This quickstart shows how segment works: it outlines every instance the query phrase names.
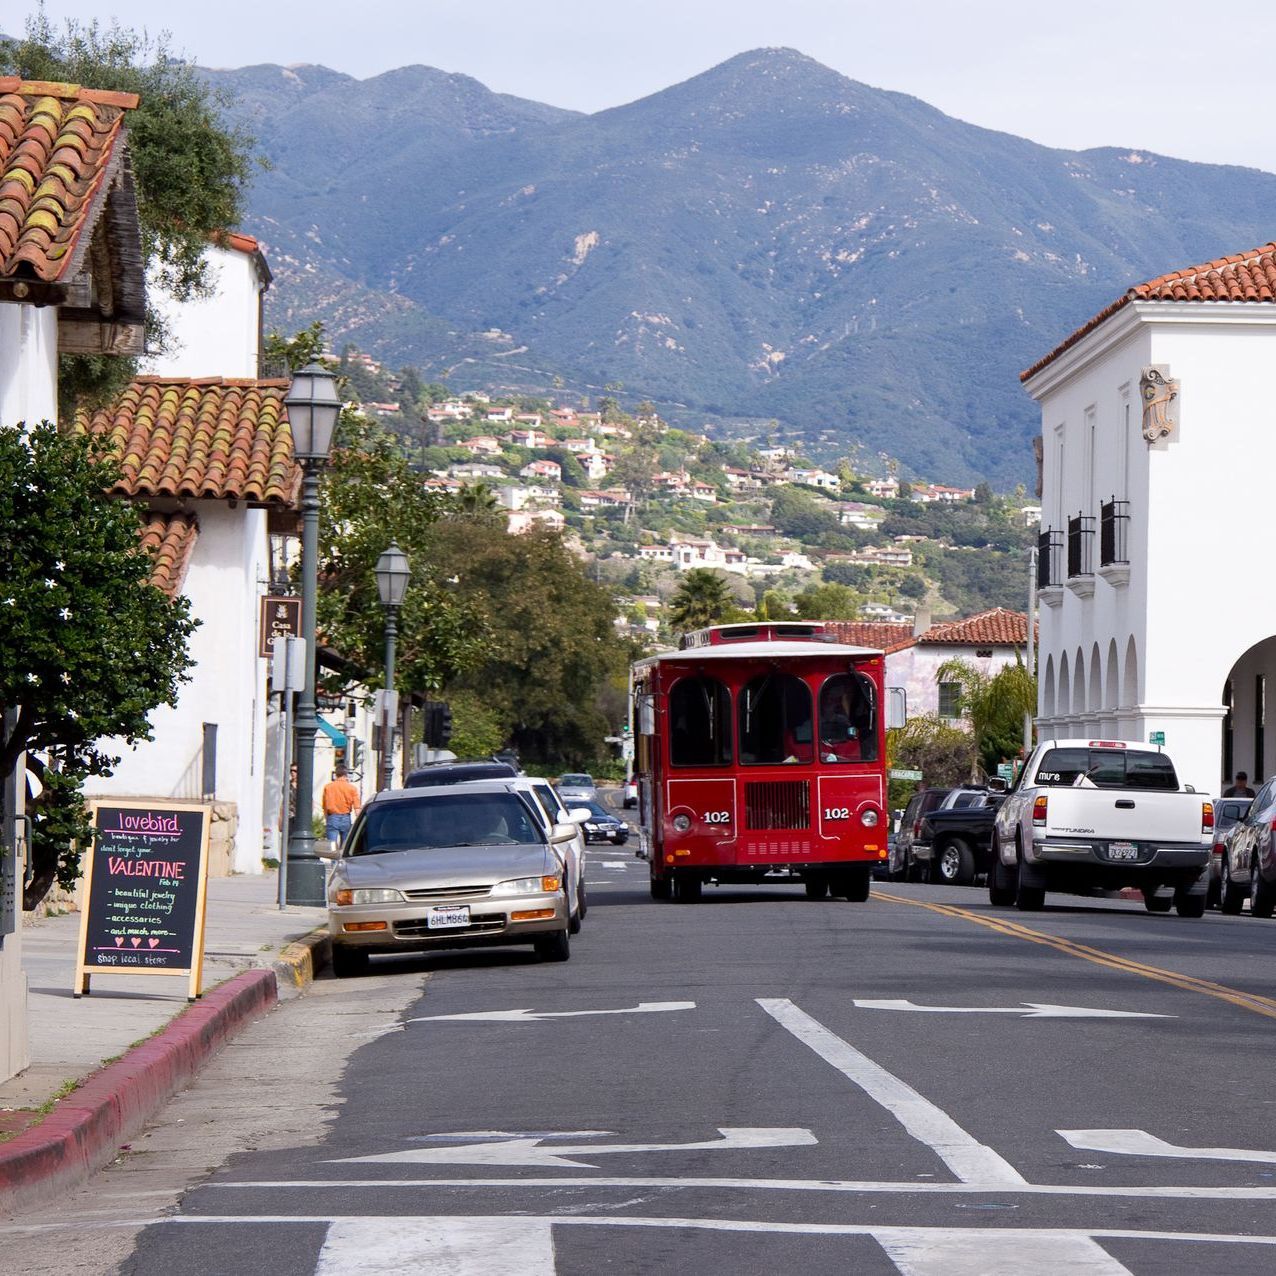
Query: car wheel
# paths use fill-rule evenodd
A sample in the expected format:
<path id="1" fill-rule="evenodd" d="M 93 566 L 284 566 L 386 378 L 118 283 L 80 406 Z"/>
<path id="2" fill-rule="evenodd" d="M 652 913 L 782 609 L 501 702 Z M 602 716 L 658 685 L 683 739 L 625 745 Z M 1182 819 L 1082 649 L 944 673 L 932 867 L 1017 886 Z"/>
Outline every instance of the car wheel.
<path id="1" fill-rule="evenodd" d="M 929 866 L 915 859 L 910 851 L 907 855 L 904 880 L 914 883 L 923 883 L 929 881 Z"/>
<path id="2" fill-rule="evenodd" d="M 579 881 L 578 886 L 577 907 L 578 917 L 583 921 L 587 915 L 588 907 L 587 893 L 585 880 L 582 875 Z"/>
<path id="3" fill-rule="evenodd" d="M 570 907 L 569 902 L 566 898 L 566 891 L 565 896 L 564 905 L 569 917 L 567 929 L 570 935 L 575 935 L 580 932 L 582 924 L 582 915 L 578 906 L 573 916 Z"/>
<path id="4" fill-rule="evenodd" d="M 990 904 L 995 907 L 1008 907 L 1014 903 L 1016 891 L 1008 869 L 1001 861 L 999 843 L 994 833 L 991 854 L 991 865 L 988 875 L 988 887 Z"/>
<path id="5" fill-rule="evenodd" d="M 684 904 L 691 904 L 699 902 L 701 898 L 703 883 L 699 876 L 678 874 L 674 879 L 674 896 L 677 902 Z"/>
<path id="6" fill-rule="evenodd" d="M 812 875 L 804 878 L 804 886 L 806 897 L 815 900 L 822 900 L 828 896 L 830 888 L 829 880 L 825 877 Z"/>
<path id="7" fill-rule="evenodd" d="M 1249 898 L 1251 902 L 1251 915 L 1260 918 L 1271 918 L 1276 904 L 1276 892 L 1261 876 L 1257 851 L 1251 857 Z"/>
<path id="8" fill-rule="evenodd" d="M 1206 894 L 1202 892 L 1192 893 L 1186 888 L 1180 887 L 1173 892 L 1173 903 L 1178 916 L 1185 918 L 1203 918 L 1206 908 Z"/>
<path id="9" fill-rule="evenodd" d="M 652 874 L 650 878 L 650 892 L 652 900 L 663 901 L 669 901 L 673 894 L 673 883 L 670 877 L 658 877 Z"/>
<path id="10" fill-rule="evenodd" d="M 1246 893 L 1244 887 L 1234 881 L 1231 874 L 1229 857 L 1224 854 L 1220 867 L 1220 888 L 1219 909 L 1224 914 L 1235 915 L 1241 912 Z"/>
<path id="11" fill-rule="evenodd" d="M 1176 895 L 1169 893 L 1161 893 L 1158 888 L 1143 888 L 1142 894 L 1146 910 L 1151 913 L 1168 913 L 1176 901 Z"/>
<path id="12" fill-rule="evenodd" d="M 334 944 L 332 948 L 331 961 L 334 977 L 341 979 L 355 977 L 365 974 L 369 964 L 369 956 L 366 951 L 342 945 Z"/>
<path id="13" fill-rule="evenodd" d="M 965 885 L 972 881 L 974 874 L 974 857 L 968 845 L 963 839 L 954 839 L 942 845 L 933 861 L 932 878 L 942 884 L 955 885 Z"/>
<path id="14" fill-rule="evenodd" d="M 1020 911 L 1040 911 L 1044 908 L 1045 889 L 1041 887 L 1029 886 L 1025 884 L 1022 857 L 1023 852 L 1019 851 L 1014 902 L 1016 909 Z"/>
<path id="15" fill-rule="evenodd" d="M 567 928 L 538 938 L 534 942 L 534 950 L 536 954 L 542 961 L 557 962 L 563 962 L 570 959 L 570 938 Z"/>

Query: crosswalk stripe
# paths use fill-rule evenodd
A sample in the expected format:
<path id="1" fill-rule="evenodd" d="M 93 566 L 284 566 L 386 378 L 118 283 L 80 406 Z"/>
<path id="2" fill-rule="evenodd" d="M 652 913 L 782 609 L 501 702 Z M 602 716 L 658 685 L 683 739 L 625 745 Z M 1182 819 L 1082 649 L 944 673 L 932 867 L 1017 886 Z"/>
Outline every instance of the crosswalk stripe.
<path id="1" fill-rule="evenodd" d="M 395 1218 L 389 1227 L 385 1219 L 342 1219 L 331 1222 L 313 1276 L 364 1276 L 371 1271 L 383 1276 L 551 1276 L 556 1268 L 550 1220 L 512 1217 L 462 1216 L 454 1217 Z"/>

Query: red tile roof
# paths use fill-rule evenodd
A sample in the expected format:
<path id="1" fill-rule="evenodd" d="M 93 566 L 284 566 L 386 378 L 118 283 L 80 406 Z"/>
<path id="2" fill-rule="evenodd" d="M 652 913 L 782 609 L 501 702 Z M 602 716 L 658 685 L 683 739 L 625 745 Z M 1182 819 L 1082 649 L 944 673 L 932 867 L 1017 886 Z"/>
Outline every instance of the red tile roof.
<path id="1" fill-rule="evenodd" d="M 122 496 L 241 500 L 255 505 L 292 506 L 301 481 L 283 401 L 287 380 L 168 379 L 141 376 L 126 389 L 112 407 L 78 415 L 75 429 L 98 437 L 119 462 L 124 475 L 112 492 Z"/>
<path id="2" fill-rule="evenodd" d="M 152 512 L 147 515 L 140 530 L 141 545 L 155 560 L 150 582 L 170 597 L 175 597 L 181 590 L 192 551 L 198 536 L 198 524 L 194 514 L 165 514 Z"/>
<path id="3" fill-rule="evenodd" d="M 0 277 L 25 270 L 49 284 L 70 278 L 79 259 L 77 249 L 87 249 L 86 229 L 94 223 L 112 164 L 122 159 L 117 143 L 124 128 L 125 113 L 139 103 L 135 94 L 96 91 L 69 84 L 30 81 L 0 76 Z"/>
<path id="4" fill-rule="evenodd" d="M 906 648 L 914 641 L 912 624 L 907 622 L 827 621 L 823 623 L 827 632 L 834 634 L 839 642 L 850 645 L 882 650 L 888 653 Z"/>
<path id="5" fill-rule="evenodd" d="M 1025 614 L 1002 608 L 995 608 L 961 620 L 934 624 L 917 639 L 920 644 L 932 644 L 986 646 L 999 645 L 1025 646 L 1027 638 L 1027 622 Z"/>
<path id="6" fill-rule="evenodd" d="M 1162 275 L 1131 288 L 1075 331 L 1049 353 L 1020 374 L 1021 381 L 1027 381 L 1132 301 L 1231 302 L 1276 302 L 1276 242 L 1269 242 L 1248 252 L 1215 259 L 1196 266 Z"/>

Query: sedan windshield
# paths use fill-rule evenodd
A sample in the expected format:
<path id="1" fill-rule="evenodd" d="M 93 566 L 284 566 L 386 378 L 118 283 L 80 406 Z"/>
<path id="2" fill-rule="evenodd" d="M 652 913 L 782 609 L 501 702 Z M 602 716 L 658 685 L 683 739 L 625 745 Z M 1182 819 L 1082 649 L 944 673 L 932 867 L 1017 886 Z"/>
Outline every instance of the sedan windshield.
<path id="1" fill-rule="evenodd" d="M 370 804 L 351 838 L 348 855 L 355 856 L 419 849 L 543 844 L 544 838 L 536 821 L 521 799 L 514 793 L 434 794 L 423 792 L 420 798 Z"/>
<path id="2" fill-rule="evenodd" d="M 617 819 L 614 815 L 600 804 L 596 802 L 589 802 L 584 804 L 594 818 L 598 818 L 612 820 Z"/>

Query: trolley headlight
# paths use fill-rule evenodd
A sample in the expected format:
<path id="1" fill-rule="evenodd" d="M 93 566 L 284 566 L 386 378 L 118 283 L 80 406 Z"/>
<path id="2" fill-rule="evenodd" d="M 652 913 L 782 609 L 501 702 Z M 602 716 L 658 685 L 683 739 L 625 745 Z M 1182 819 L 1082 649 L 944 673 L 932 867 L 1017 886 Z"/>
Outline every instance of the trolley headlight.
<path id="1" fill-rule="evenodd" d="M 692 821 L 689 815 L 683 814 L 679 814 L 673 818 L 672 823 L 675 830 L 681 833 L 687 832 L 691 827 Z"/>
<path id="2" fill-rule="evenodd" d="M 866 809 L 862 812 L 860 817 L 862 825 L 869 828 L 875 827 L 879 821 L 879 814 L 877 810 L 871 807 Z"/>

